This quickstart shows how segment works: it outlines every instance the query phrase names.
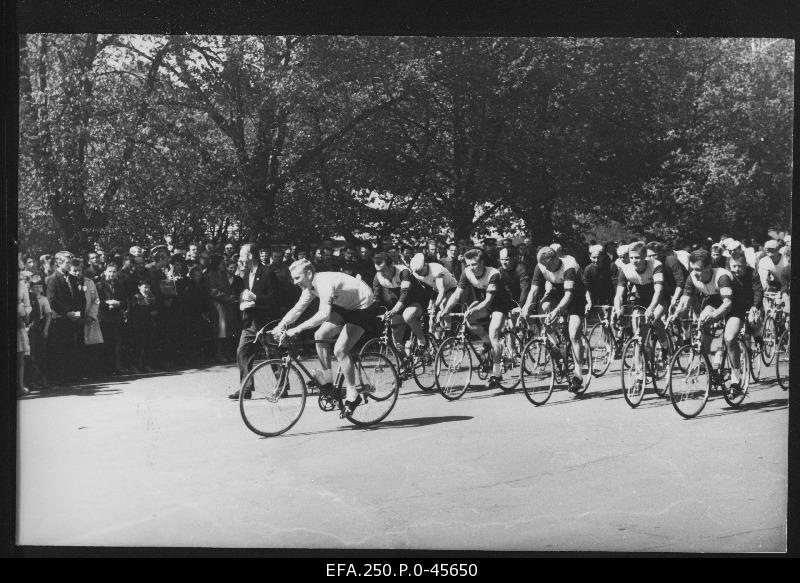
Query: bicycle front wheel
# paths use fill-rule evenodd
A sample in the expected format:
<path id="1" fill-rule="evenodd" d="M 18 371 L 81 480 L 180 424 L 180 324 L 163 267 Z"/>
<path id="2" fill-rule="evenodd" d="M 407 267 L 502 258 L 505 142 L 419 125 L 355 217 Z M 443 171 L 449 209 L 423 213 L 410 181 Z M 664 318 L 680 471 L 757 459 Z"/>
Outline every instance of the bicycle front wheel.
<path id="1" fill-rule="evenodd" d="M 790 373 L 790 332 L 787 328 L 782 334 L 777 344 L 776 351 L 776 377 L 781 388 L 785 391 L 789 389 Z"/>
<path id="2" fill-rule="evenodd" d="M 520 339 L 514 332 L 506 331 L 503 335 L 501 339 L 502 352 L 501 361 L 503 372 L 499 387 L 504 391 L 509 393 L 514 391 L 521 381 L 521 370 L 520 366 L 522 354 L 522 347 Z"/>
<path id="3" fill-rule="evenodd" d="M 711 383 L 711 365 L 706 355 L 687 345 L 679 349 L 673 356 L 670 363 L 670 370 L 668 378 L 669 395 L 674 408 L 683 417 L 688 419 L 697 416 L 703 409 L 708 399 Z M 682 365 L 686 367 L 686 372 L 683 372 Z"/>
<path id="4" fill-rule="evenodd" d="M 633 338 L 627 341 L 623 349 L 623 356 L 621 370 L 621 381 L 624 399 L 631 408 L 636 408 L 642 401 L 645 389 L 646 379 L 646 361 L 643 347 L 641 341 L 637 338 Z"/>
<path id="5" fill-rule="evenodd" d="M 437 352 L 434 366 L 436 387 L 446 400 L 457 400 L 465 393 L 470 384 L 473 366 L 471 352 L 466 342 L 458 337 L 451 337 L 442 342 Z"/>
<path id="6" fill-rule="evenodd" d="M 540 406 L 546 403 L 552 394 L 555 383 L 554 365 L 552 357 L 548 348 L 542 340 L 534 339 L 527 343 L 523 350 L 521 366 L 521 378 L 524 392 L 527 399 L 536 406 Z"/>
<path id="7" fill-rule="evenodd" d="M 417 386 L 424 391 L 431 391 L 436 389 L 436 383 L 434 365 L 437 349 L 437 345 L 436 341 L 432 335 L 426 333 L 426 345 L 425 350 L 418 355 L 414 356 L 412 362 L 412 373 Z"/>
<path id="8" fill-rule="evenodd" d="M 367 426 L 380 422 L 390 413 L 396 403 L 400 387 L 400 381 L 396 371 L 389 358 L 382 354 L 375 352 L 362 352 L 355 361 L 356 373 L 356 381 L 361 402 L 351 414 L 347 415 L 347 419 L 356 425 Z"/>
<path id="9" fill-rule="evenodd" d="M 750 374 L 752 382 L 756 383 L 760 382 L 761 374 L 763 363 L 760 346 L 753 334 L 749 334 L 746 336 L 747 340 L 746 344 L 748 358 L 750 363 Z"/>
<path id="10" fill-rule="evenodd" d="M 725 400 L 730 406 L 737 407 L 742 403 L 746 396 L 749 386 L 750 378 L 750 374 L 749 370 L 750 362 L 745 344 L 743 340 L 737 337 L 731 343 L 726 350 L 726 354 L 725 365 L 726 369 L 723 373 L 724 382 L 722 388 L 723 396 Z M 732 355 L 731 346 L 735 346 L 738 353 L 738 359 L 735 360 Z"/>
<path id="11" fill-rule="evenodd" d="M 763 341 L 761 357 L 765 366 L 770 366 L 774 359 L 777 340 L 776 324 L 773 316 L 768 316 L 764 323 L 762 337 Z"/>
<path id="12" fill-rule="evenodd" d="M 614 356 L 614 339 L 611 330 L 600 321 L 592 326 L 588 335 L 588 338 L 593 360 L 593 376 L 599 377 L 605 374 L 609 368 Z"/>
<path id="13" fill-rule="evenodd" d="M 402 367 L 401 358 L 394 346 L 386 342 L 380 337 L 369 340 L 364 344 L 359 353 L 361 355 L 368 352 L 376 352 L 388 358 L 395 368 L 398 374 L 402 376 Z"/>
<path id="14" fill-rule="evenodd" d="M 280 435 L 290 429 L 299 419 L 304 409 L 307 394 L 305 381 L 296 366 L 290 363 L 286 364 L 280 359 L 270 359 L 255 366 L 242 382 L 239 393 L 239 405 L 242 418 L 246 426 L 256 434 L 267 437 Z M 250 391 L 245 389 L 252 386 Z"/>
<path id="15" fill-rule="evenodd" d="M 580 366 L 580 370 L 583 378 L 583 382 L 580 388 L 573 393 L 577 396 L 583 396 L 589 387 L 593 374 L 593 358 L 588 339 L 584 334 L 580 334 L 578 338 L 579 342 L 579 350 L 577 354 L 574 347 L 570 342 L 570 353 L 572 357 L 573 368 Z"/>

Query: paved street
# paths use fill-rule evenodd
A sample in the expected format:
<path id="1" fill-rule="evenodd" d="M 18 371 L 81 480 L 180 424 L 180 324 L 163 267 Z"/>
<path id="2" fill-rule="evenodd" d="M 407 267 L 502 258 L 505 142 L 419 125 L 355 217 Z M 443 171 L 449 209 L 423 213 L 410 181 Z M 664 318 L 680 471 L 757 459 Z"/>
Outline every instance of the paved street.
<path id="1" fill-rule="evenodd" d="M 299 423 L 282 437 L 262 439 L 245 428 L 236 403 L 226 397 L 236 388 L 237 370 L 230 365 L 80 386 L 19 400 L 19 540 L 20 545 L 255 547 L 703 552 L 785 551 L 786 544 L 788 395 L 772 381 L 753 386 L 741 410 L 730 409 L 719 394 L 714 394 L 699 418 L 684 421 L 667 401 L 648 393 L 639 409 L 630 410 L 619 392 L 618 361 L 604 378 L 594 380 L 585 398 L 579 401 L 561 389 L 542 408 L 531 405 L 520 390 L 513 394 L 477 389 L 450 403 L 437 394 L 423 394 L 408 380 L 392 414 L 377 429 L 357 429 L 333 413 L 323 413 L 311 398 Z"/>

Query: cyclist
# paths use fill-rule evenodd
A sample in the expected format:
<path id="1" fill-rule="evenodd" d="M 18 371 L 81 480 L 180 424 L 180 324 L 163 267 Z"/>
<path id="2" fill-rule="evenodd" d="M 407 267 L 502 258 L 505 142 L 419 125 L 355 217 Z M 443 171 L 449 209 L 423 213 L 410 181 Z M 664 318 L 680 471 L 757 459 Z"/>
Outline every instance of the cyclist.
<path id="1" fill-rule="evenodd" d="M 424 254 L 418 253 L 412 259 L 410 263 L 410 268 L 412 273 L 416 278 L 428 291 L 430 298 L 429 311 L 433 313 L 440 309 L 446 302 L 455 290 L 458 283 L 450 272 L 442 265 L 436 262 L 428 262 Z"/>
<path id="2" fill-rule="evenodd" d="M 575 259 L 569 255 L 559 257 L 557 251 L 550 247 L 544 247 L 537 253 L 537 264 L 533 274 L 531 288 L 527 299 L 521 310 L 521 316 L 527 315 L 535 304 L 540 291 L 546 287 L 546 283 L 551 284 L 551 289 L 547 291 L 541 301 L 542 311 L 549 314 L 548 322 L 553 324 L 562 312 L 568 314 L 568 330 L 574 353 L 577 357 L 574 376 L 570 381 L 569 391 L 578 392 L 583 384 L 583 354 L 579 340 L 583 325 L 583 318 L 586 300 L 581 270 Z M 550 307 L 555 303 L 555 307 Z"/>
<path id="3" fill-rule="evenodd" d="M 459 301 L 466 290 L 471 289 L 478 299 L 465 310 L 464 318 L 469 328 L 480 336 L 483 341 L 485 350 L 491 346 L 493 360 L 493 367 L 489 382 L 490 389 L 498 387 L 502 379 L 502 349 L 500 335 L 505 325 L 507 313 L 515 308 L 510 292 L 499 271 L 495 268 L 486 266 L 486 256 L 484 251 L 478 248 L 473 248 L 464 253 L 465 267 L 457 288 L 436 318 L 440 323 Z M 488 319 L 488 332 L 486 327 Z"/>
<path id="4" fill-rule="evenodd" d="M 760 332 L 761 316 L 760 308 L 763 302 L 763 289 L 759 278 L 752 267 L 748 265 L 745 251 L 740 247 L 730 252 L 729 269 L 733 277 L 732 283 L 737 290 L 737 300 L 741 305 L 734 306 L 734 311 L 746 314 L 748 333 L 752 330 L 757 342 L 761 342 Z"/>
<path id="5" fill-rule="evenodd" d="M 341 272 L 317 272 L 312 263 L 304 259 L 293 262 L 289 268 L 293 282 L 302 290 L 301 296 L 295 305 L 271 332 L 275 335 L 285 334 L 290 337 L 296 336 L 303 331 L 318 328 L 315 334 L 315 340 L 335 340 L 333 352 L 343 372 L 346 388 L 345 409 L 342 416 L 352 413 L 362 400 L 355 383 L 355 370 L 350 351 L 366 330 L 374 330 L 377 312 L 375 308 L 373 292 L 365 282 Z M 321 367 L 321 389 L 333 390 L 333 378 L 331 370 L 331 346 L 327 343 L 318 343 L 316 347 Z M 293 328 L 287 327 L 299 318 L 315 298 L 319 298 L 319 311 L 311 317 Z"/>
<path id="6" fill-rule="evenodd" d="M 591 263 L 583 270 L 583 280 L 586 291 L 586 306 L 585 310 L 587 315 L 594 305 L 608 305 L 612 303 L 614 292 L 614 285 L 611 274 L 611 260 L 605 252 L 602 245 L 597 244 L 589 247 L 589 255 Z"/>
<path id="7" fill-rule="evenodd" d="M 650 258 L 646 256 L 647 249 L 644 242 L 634 242 L 629 245 L 628 253 L 629 262 L 620 269 L 611 317 L 612 321 L 616 320 L 621 314 L 623 298 L 626 289 L 630 286 L 635 286 L 637 302 L 646 307 L 644 311 L 644 328 L 640 332 L 643 337 L 647 334 L 647 327 L 652 320 L 657 336 L 662 342 L 662 346 L 666 346 L 666 335 L 661 318 L 667 307 L 669 296 L 664 293 L 664 274 L 663 264 L 655 258 Z M 649 347 L 645 345 L 645 350 L 649 352 Z M 640 309 L 634 311 L 640 313 Z"/>
<path id="8" fill-rule="evenodd" d="M 706 298 L 706 306 L 702 309 L 698 318 L 698 324 L 703 332 L 701 340 L 703 348 L 708 354 L 712 337 L 703 329 L 706 324 L 725 318 L 724 341 L 728 348 L 733 366 L 731 372 L 731 388 L 735 391 L 741 389 L 741 383 L 736 373 L 739 368 L 740 357 L 738 344 L 734 342 L 740 330 L 745 317 L 743 310 L 743 303 L 739 301 L 731 272 L 726 269 L 712 267 L 710 254 L 704 249 L 698 249 L 690 255 L 690 272 L 681 298 L 672 319 L 681 315 L 687 310 L 690 299 L 698 294 Z M 720 364 L 715 362 L 716 367 Z"/>
<path id="9" fill-rule="evenodd" d="M 682 294 L 687 276 L 687 272 L 683 265 L 674 253 L 668 253 L 668 249 L 663 243 L 656 241 L 652 241 L 646 245 L 647 258 L 659 261 L 663 267 L 662 271 L 663 275 L 663 296 L 668 308 L 676 304 Z"/>
<path id="10" fill-rule="evenodd" d="M 760 259 L 758 263 L 758 273 L 764 291 L 780 291 L 781 286 L 779 280 L 778 275 L 781 270 L 785 268 L 787 264 L 786 257 L 780 253 L 780 243 L 775 240 L 771 239 L 764 244 L 765 256 Z"/>
<path id="11" fill-rule="evenodd" d="M 530 288 L 530 274 L 524 264 L 515 257 L 513 248 L 503 247 L 499 253 L 500 270 L 501 276 L 505 281 L 512 296 L 520 305 L 524 303 L 528 295 Z"/>
<path id="12" fill-rule="evenodd" d="M 376 272 L 373 282 L 373 293 L 378 304 L 383 306 L 388 310 L 386 314 L 391 320 L 393 335 L 396 347 L 403 347 L 403 339 L 407 326 L 410 326 L 417 339 L 417 350 L 420 355 L 425 354 L 426 341 L 420 317 L 430 298 L 429 289 L 424 286 L 413 276 L 410 268 L 405 265 L 395 265 L 391 256 L 382 252 L 376 254 L 373 259 Z M 406 348 L 407 356 L 410 356 L 410 343 Z"/>

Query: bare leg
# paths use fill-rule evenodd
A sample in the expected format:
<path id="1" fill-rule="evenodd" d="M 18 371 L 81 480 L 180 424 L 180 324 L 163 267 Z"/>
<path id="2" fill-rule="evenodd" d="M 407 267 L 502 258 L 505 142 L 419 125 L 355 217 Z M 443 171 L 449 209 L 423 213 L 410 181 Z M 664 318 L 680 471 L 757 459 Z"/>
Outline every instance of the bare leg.
<path id="1" fill-rule="evenodd" d="M 422 307 L 416 306 L 410 306 L 404 309 L 402 316 L 403 321 L 411 327 L 412 331 L 416 337 L 418 346 L 423 347 L 426 345 L 426 341 L 422 324 L 420 320 L 420 316 L 422 313 Z"/>
<path id="2" fill-rule="evenodd" d="M 321 366 L 326 378 L 332 379 L 331 372 L 331 343 L 327 342 L 317 342 L 316 349 Z M 315 333 L 315 340 L 333 340 L 338 336 L 342 328 L 342 326 L 331 321 L 322 324 Z"/>
<path id="3" fill-rule="evenodd" d="M 501 312 L 492 312 L 488 332 L 490 342 L 492 346 L 493 358 L 493 376 L 502 376 L 502 352 L 501 333 L 504 327 L 506 319 L 505 313 Z"/>
<path id="4" fill-rule="evenodd" d="M 732 365 L 731 372 L 731 379 L 732 383 L 737 383 L 742 384 L 743 380 L 739 378 L 738 372 L 741 365 L 740 361 L 741 355 L 738 343 L 733 341 L 737 338 L 742 325 L 741 319 L 737 317 L 730 317 L 726 323 L 724 334 L 724 340 L 727 347 Z"/>
<path id="5" fill-rule="evenodd" d="M 582 367 L 584 364 L 585 356 L 583 353 L 583 346 L 580 341 L 580 337 L 583 327 L 583 317 L 573 314 L 569 316 L 568 327 L 570 340 L 575 358 L 574 375 L 582 381 L 583 377 Z"/>
<path id="6" fill-rule="evenodd" d="M 344 376 L 347 394 L 346 399 L 349 401 L 355 401 L 358 395 L 356 385 L 356 377 L 354 364 L 350 352 L 365 331 L 360 327 L 353 324 L 345 324 L 338 338 L 334 347 L 334 353 L 341 368 Z"/>

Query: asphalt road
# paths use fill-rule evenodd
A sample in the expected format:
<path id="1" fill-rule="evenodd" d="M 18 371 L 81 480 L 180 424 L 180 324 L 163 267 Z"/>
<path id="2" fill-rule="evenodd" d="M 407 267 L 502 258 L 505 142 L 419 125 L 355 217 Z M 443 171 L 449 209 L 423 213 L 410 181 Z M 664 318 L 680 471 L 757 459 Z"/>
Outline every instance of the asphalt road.
<path id="1" fill-rule="evenodd" d="M 299 423 L 283 436 L 262 439 L 245 428 L 236 403 L 227 398 L 239 378 L 234 366 L 220 366 L 78 386 L 19 400 L 18 545 L 500 550 L 545 551 L 712 552 L 785 551 L 787 542 L 788 395 L 772 381 L 753 386 L 741 410 L 729 408 L 720 395 L 714 395 L 698 419 L 682 420 L 668 402 L 648 392 L 638 410 L 631 410 L 620 395 L 618 361 L 604 378 L 594 380 L 583 400 L 558 389 L 546 406 L 533 407 L 522 394 L 475 388 L 454 403 L 420 391 L 408 380 L 392 414 L 376 429 L 357 429 L 334 413 L 323 413 L 311 398 Z"/>

